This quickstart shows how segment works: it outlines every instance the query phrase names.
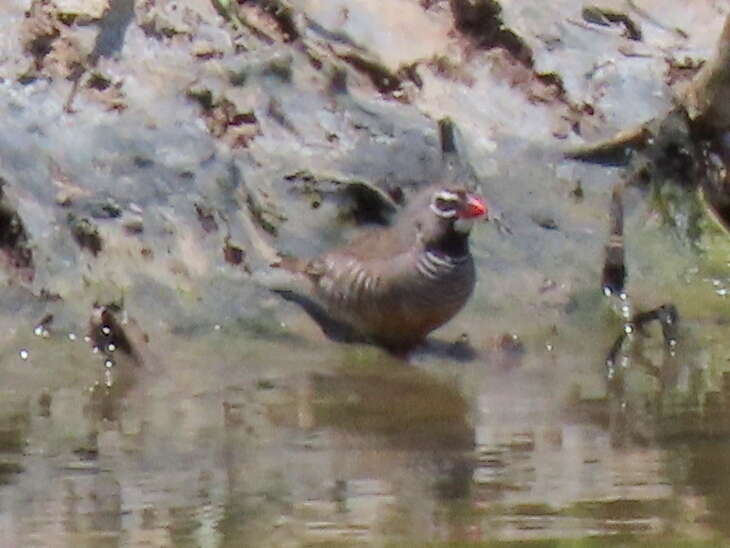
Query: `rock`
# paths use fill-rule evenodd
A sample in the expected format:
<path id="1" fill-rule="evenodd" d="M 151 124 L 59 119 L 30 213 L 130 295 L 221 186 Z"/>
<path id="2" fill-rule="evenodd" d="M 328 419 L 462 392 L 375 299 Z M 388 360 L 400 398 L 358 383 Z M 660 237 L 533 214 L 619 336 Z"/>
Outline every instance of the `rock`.
<path id="1" fill-rule="evenodd" d="M 6 56 L 0 58 L 0 107 L 3 111 L 0 154 L 6 194 L 22 223 L 33 258 L 33 279 L 23 282 L 29 293 L 58 295 L 84 319 L 87 305 L 116 292 L 154 318 L 165 314 L 173 324 L 190 325 L 259 315 L 258 290 L 246 283 L 246 270 L 270 263 L 279 252 L 312 256 L 350 236 L 369 223 L 387 223 L 414 191 L 453 174 L 444 169 L 436 121 L 448 116 L 462 133 L 460 150 L 503 227 L 508 223 L 512 235 L 493 238 L 477 231 L 477 260 L 484 273 L 477 298 L 523 299 L 516 276 L 500 275 L 529 268 L 570 288 L 587 287 L 599 268 L 593 259 L 602 248 L 603 223 L 596 211 L 608 204 L 613 173 L 572 166 L 567 186 L 557 174 L 568 163 L 557 150 L 609 135 L 628 120 L 653 118 L 671 103 L 663 54 L 676 46 L 700 60 L 713 41 L 693 29 L 717 27 L 716 13 L 702 4 L 685 27 L 686 36 L 646 23 L 645 15 L 629 14 L 641 31 L 641 56 L 626 57 L 628 39 L 615 29 L 583 21 L 579 3 L 469 1 L 384 3 L 370 0 L 244 2 L 234 5 L 240 26 L 222 17 L 209 0 L 85 3 L 83 17 L 97 17 L 97 25 L 72 25 L 66 15 L 72 1 L 33 3 L 27 17 L 16 2 L 0 5 L 0 22 L 7 22 Z M 578 177 L 584 192 L 580 202 L 568 197 Z M 671 10 L 661 14 L 670 27 L 683 21 Z M 63 112 L 74 92 L 73 112 Z M 97 33 L 106 35 L 104 47 L 96 42 Z M 641 3 L 651 14 L 657 4 Z"/>
<path id="2" fill-rule="evenodd" d="M 94 20 L 100 19 L 109 8 L 109 4 L 110 0 L 52 0 L 53 4 L 60 14 L 68 16 L 78 16 Z"/>
<path id="3" fill-rule="evenodd" d="M 305 0 L 296 6 L 308 20 L 307 35 L 320 42 L 330 43 L 362 56 L 365 52 L 393 75 L 404 66 L 432 58 L 443 52 L 443 44 L 447 42 L 450 23 L 448 19 L 432 16 L 423 10 L 417 2 L 405 1 L 397 4 L 375 0 Z M 342 48 L 339 55 L 346 55 Z"/>

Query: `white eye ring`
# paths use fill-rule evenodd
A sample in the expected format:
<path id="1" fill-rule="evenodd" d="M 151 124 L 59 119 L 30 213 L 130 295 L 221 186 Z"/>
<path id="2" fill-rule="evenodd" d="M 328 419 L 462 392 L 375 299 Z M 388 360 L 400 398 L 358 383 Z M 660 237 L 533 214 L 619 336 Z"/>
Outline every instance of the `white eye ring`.
<path id="1" fill-rule="evenodd" d="M 434 193 L 433 201 L 440 199 L 444 201 L 451 201 L 458 202 L 459 198 L 458 194 L 447 190 L 442 190 Z"/>
<path id="2" fill-rule="evenodd" d="M 430 205 L 431 210 L 438 216 L 442 218 L 452 218 L 457 215 L 457 211 L 453 210 L 445 211 L 441 210 L 432 202 Z"/>
<path id="3" fill-rule="evenodd" d="M 434 194 L 430 206 L 431 210 L 438 216 L 444 218 L 452 218 L 456 216 L 457 212 L 456 210 L 444 211 L 440 209 L 435 205 L 437 200 L 442 200 L 440 201 L 458 203 L 459 199 L 458 195 L 447 190 L 442 190 Z"/>

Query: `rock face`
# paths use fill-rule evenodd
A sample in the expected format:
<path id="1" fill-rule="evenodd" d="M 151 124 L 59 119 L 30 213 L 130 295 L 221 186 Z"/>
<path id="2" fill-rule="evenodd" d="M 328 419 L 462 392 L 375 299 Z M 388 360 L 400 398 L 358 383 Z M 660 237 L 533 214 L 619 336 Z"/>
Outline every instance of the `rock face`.
<path id="1" fill-rule="evenodd" d="M 109 0 L 54 0 L 53 5 L 61 17 L 85 17 L 89 19 L 96 20 L 100 19 L 109 9 Z"/>
<path id="2" fill-rule="evenodd" d="M 471 1 L 386 3 L 361 0 L 226 3 L 191 1 L 83 3 L 7 1 L 0 10 L 5 26 L 0 99 L 4 113 L 0 157 L 6 205 L 24 228 L 20 244 L 27 252 L 24 277 L 11 268 L 3 270 L 8 281 L 19 281 L 35 295 L 50 294 L 85 307 L 91 303 L 158 293 L 167 311 L 180 307 L 180 292 L 198 295 L 194 320 L 256 312 L 254 290 L 246 282 L 246 272 L 269 259 L 269 247 L 308 254 L 333 244 L 339 231 L 356 224 L 367 195 L 401 196 L 442 174 L 434 120 L 450 116 L 463 133 L 462 151 L 498 209 L 502 208 L 513 230 L 539 233 L 532 263 L 554 254 L 531 208 L 563 207 L 564 193 L 555 201 L 555 189 L 575 178 L 573 166 L 558 167 L 549 150 L 564 141 L 578 142 L 653 116 L 670 106 L 671 90 L 663 81 L 671 66 L 659 52 L 674 46 L 700 58 L 710 46 L 719 8 L 700 4 L 696 18 L 710 25 L 702 34 L 651 21 L 646 14 L 629 13 L 643 28 L 642 40 L 627 34 L 625 23 L 592 24 L 572 1 L 550 3 Z M 558 224 L 567 236 L 593 230 L 565 211 Z"/>
<path id="3" fill-rule="evenodd" d="M 726 10 L 710 2 L 696 3 L 691 19 L 678 18 L 672 11 L 654 16 L 653 3 L 619 15 L 583 9 L 575 2 L 507 2 L 464 0 L 384 3 L 373 0 L 228 2 L 201 0 L 145 2 L 126 0 L 92 3 L 13 0 L 0 7 L 3 23 L 0 102 L 4 113 L 0 135 L 0 170 L 9 235 L 3 238 L 5 283 L 28 290 L 21 299 L 53 298 L 73 318 L 83 317 L 94 303 L 123 302 L 139 316 L 164 319 L 165 324 L 203 325 L 259 316 L 268 297 L 248 281 L 248 273 L 272 260 L 276 250 L 307 256 L 328 248 L 365 222 L 384 222 L 414 189 L 444 176 L 435 121 L 448 116 L 459 127 L 462 159 L 513 237 L 478 235 L 475 252 L 483 280 L 478 293 L 500 308 L 512 299 L 523 299 L 524 282 L 538 303 L 568 303 L 571 294 L 593 284 L 604 226 L 594 211 L 605 211 L 614 174 L 560 160 L 560 148 L 605 136 L 669 109 L 674 89 L 711 50 Z M 560 291 L 542 291 L 545 280 L 563 279 Z M 580 202 L 570 198 L 579 178 L 586 193 Z"/>

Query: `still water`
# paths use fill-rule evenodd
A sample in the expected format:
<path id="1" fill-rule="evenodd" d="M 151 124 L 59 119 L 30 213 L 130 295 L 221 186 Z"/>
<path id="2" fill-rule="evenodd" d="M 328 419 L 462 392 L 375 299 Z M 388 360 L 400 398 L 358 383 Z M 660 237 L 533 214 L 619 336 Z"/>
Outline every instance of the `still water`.
<path id="1" fill-rule="evenodd" d="M 648 326 L 632 348 L 623 350 L 621 376 L 608 382 L 604 359 L 621 327 L 606 310 L 588 322 L 574 309 L 561 326 L 527 338 L 476 336 L 468 343 L 456 336 L 474 311 L 435 336 L 433 346 L 415 353 L 407 364 L 369 346 L 335 344 L 325 340 L 308 325 L 268 331 L 235 324 L 187 333 L 151 333 L 152 351 L 138 361 L 118 349 L 112 358 L 90 349 L 91 341 L 59 331 L 20 330 L 2 356 L 6 377 L 0 412 L 0 545 L 5 546 L 378 546 L 487 546 L 543 540 L 538 546 L 658 545 L 721 546 L 730 543 L 729 416 L 730 377 L 718 377 L 718 390 L 709 390 L 696 336 L 686 326 L 676 355 L 667 354 L 658 326 Z M 589 295 L 585 302 L 601 304 L 600 295 Z"/>

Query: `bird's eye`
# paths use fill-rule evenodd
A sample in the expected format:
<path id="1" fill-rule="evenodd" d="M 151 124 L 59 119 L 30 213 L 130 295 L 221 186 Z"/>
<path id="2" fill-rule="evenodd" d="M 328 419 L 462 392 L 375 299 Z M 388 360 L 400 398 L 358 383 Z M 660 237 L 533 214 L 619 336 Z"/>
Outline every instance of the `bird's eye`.
<path id="1" fill-rule="evenodd" d="M 447 191 L 440 191 L 434 195 L 431 206 L 433 211 L 438 215 L 442 217 L 451 217 L 456 216 L 459 204 L 459 196 L 453 192 Z"/>
<path id="2" fill-rule="evenodd" d="M 449 200 L 440 198 L 436 198 L 435 203 L 436 207 L 440 210 L 444 211 L 453 210 L 455 209 L 457 204 L 454 200 Z"/>

